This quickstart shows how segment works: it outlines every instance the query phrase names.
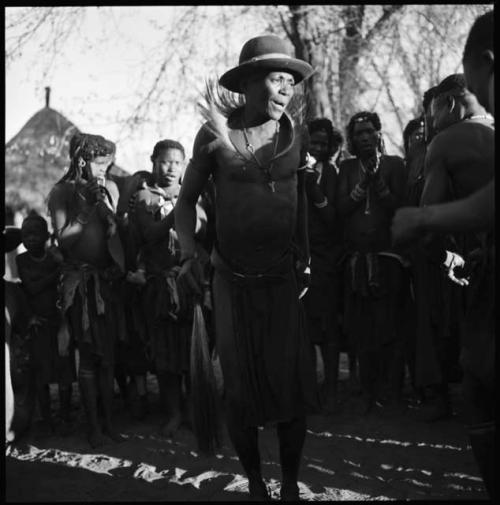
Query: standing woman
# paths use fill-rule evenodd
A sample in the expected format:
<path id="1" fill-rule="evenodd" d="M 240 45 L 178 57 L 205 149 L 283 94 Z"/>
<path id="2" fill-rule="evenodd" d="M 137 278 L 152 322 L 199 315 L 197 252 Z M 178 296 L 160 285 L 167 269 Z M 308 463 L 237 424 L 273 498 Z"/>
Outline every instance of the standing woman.
<path id="1" fill-rule="evenodd" d="M 113 158 L 113 150 L 110 142 L 98 135 L 78 134 L 71 139 L 70 146 L 71 164 L 69 170 L 50 192 L 48 204 L 54 231 L 64 257 L 62 279 L 62 309 L 67 318 L 71 337 L 78 348 L 80 360 L 78 377 L 81 395 L 89 426 L 88 441 L 93 448 L 106 444 L 105 434 L 116 442 L 123 438 L 116 432 L 112 420 L 112 407 L 114 376 L 114 352 L 116 340 L 125 338 L 123 321 L 115 286 L 123 276 L 121 268 L 113 258 L 116 254 L 117 241 L 115 215 L 118 198 L 117 184 L 105 177 L 106 170 Z M 103 431 L 98 418 L 98 394 L 101 398 L 104 417 Z"/>

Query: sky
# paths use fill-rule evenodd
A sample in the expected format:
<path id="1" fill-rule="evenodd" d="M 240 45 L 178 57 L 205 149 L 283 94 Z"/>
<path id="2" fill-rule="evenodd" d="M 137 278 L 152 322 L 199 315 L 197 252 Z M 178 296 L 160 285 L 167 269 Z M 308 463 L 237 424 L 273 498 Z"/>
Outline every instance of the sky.
<path id="1" fill-rule="evenodd" d="M 5 80 L 5 132 L 6 142 L 16 134 L 32 116 L 45 105 L 45 86 L 51 86 L 50 106 L 61 113 L 81 130 L 101 134 L 117 143 L 116 163 L 130 172 L 151 168 L 149 157 L 156 141 L 167 137 L 179 140 L 190 154 L 196 132 L 201 124 L 201 118 L 197 116 L 194 104 L 184 104 L 177 118 L 164 118 L 153 109 L 150 114 L 150 120 L 133 131 L 127 138 L 123 139 L 123 124 L 120 118 L 125 118 L 137 102 L 137 90 L 144 81 L 143 71 L 164 49 L 161 42 L 168 30 L 175 30 L 181 13 L 180 8 L 175 6 L 155 7 L 108 7 L 105 15 L 94 7 L 87 7 L 72 35 L 58 52 L 49 72 L 44 72 L 52 52 L 39 50 L 48 32 L 40 32 L 25 47 L 21 56 L 6 67 Z M 248 27 L 235 34 L 235 51 L 239 52 L 243 40 L 255 35 L 255 28 Z M 176 85 L 187 85 L 182 80 L 176 81 L 176 60 L 163 76 L 168 80 L 174 80 Z M 207 52 L 217 50 L 209 44 L 210 34 L 206 33 Z M 15 14 L 19 8 L 8 8 L 6 15 Z M 148 67 L 152 73 L 156 69 Z"/>
<path id="2" fill-rule="evenodd" d="M 258 20 L 258 16 L 235 16 L 230 5 L 223 9 L 230 23 L 216 25 L 215 13 L 222 10 L 216 6 L 198 6 L 197 16 L 206 16 L 209 22 L 197 24 L 197 33 L 189 32 L 180 46 L 185 55 L 174 52 L 161 80 L 167 91 L 153 98 L 154 107 L 148 112 L 147 121 L 128 130 L 123 129 L 123 120 L 130 117 L 140 98 L 140 93 L 158 70 L 158 63 L 171 49 L 163 42 L 166 37 L 179 32 L 181 24 L 179 19 L 187 8 L 182 6 L 165 6 L 147 7 L 133 6 L 129 7 L 85 7 L 77 18 L 72 21 L 71 34 L 64 44 L 54 50 L 46 45 L 47 35 L 58 27 L 48 25 L 34 35 L 14 62 L 6 64 L 5 79 L 5 129 L 6 141 L 10 140 L 45 103 L 45 86 L 51 86 L 51 106 L 73 122 L 80 130 L 103 135 L 117 144 L 116 163 L 129 172 L 151 168 L 150 155 L 155 143 L 162 138 L 172 138 L 182 142 L 189 158 L 196 133 L 202 121 L 193 98 L 178 100 L 175 89 L 202 90 L 204 77 L 209 71 L 218 75 L 236 63 L 243 43 L 250 38 L 263 33 L 266 20 Z M 385 114 L 383 120 L 385 132 L 391 134 L 392 145 L 386 142 L 389 154 L 401 154 L 394 143 L 400 141 L 402 128 L 391 114 Z M 376 107 L 378 111 L 385 110 L 382 101 L 388 102 L 385 94 L 374 88 L 364 95 L 360 108 Z M 405 84 L 394 90 L 397 104 L 405 111 L 411 110 L 413 100 Z M 455 55 L 442 68 L 443 76 L 460 70 L 460 58 Z M 403 82 L 400 69 L 395 64 L 390 70 L 390 78 L 396 82 Z M 6 8 L 6 23 L 21 12 L 26 8 Z M 190 46 L 197 49 L 197 57 L 189 53 Z M 249 11 L 254 12 L 259 7 L 250 7 Z M 404 117 L 405 122 L 412 117 Z"/>
<path id="3" fill-rule="evenodd" d="M 25 48 L 21 57 L 6 69 L 6 101 L 5 133 L 7 141 L 19 131 L 32 115 L 45 105 L 45 86 L 51 86 L 50 106 L 65 116 L 81 130 L 100 134 L 115 141 L 120 137 L 121 123 L 118 118 L 136 102 L 137 79 L 142 70 L 146 51 L 160 42 L 161 32 L 151 29 L 151 22 L 162 23 L 167 31 L 175 16 L 176 7 L 153 7 L 133 8 L 117 7 L 113 9 L 113 18 L 104 22 L 103 17 L 95 8 L 87 8 L 78 33 L 69 38 L 62 51 L 58 51 L 57 57 L 51 70 L 45 75 L 41 58 L 48 58 L 48 53 L 40 54 L 39 46 L 35 40 Z M 151 128 L 146 128 L 146 132 L 139 132 L 126 142 L 117 143 L 117 164 L 130 171 L 148 168 L 151 146 Z M 41 41 L 45 35 L 41 33 L 37 37 Z"/>

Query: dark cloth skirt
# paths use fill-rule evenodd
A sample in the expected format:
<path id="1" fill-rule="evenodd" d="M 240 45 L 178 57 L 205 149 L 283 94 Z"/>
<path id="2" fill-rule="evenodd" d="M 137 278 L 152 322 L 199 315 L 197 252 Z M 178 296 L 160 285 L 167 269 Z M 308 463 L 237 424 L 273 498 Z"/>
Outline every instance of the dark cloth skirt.
<path id="1" fill-rule="evenodd" d="M 476 377 L 484 387 L 494 391 L 495 381 L 495 295 L 496 285 L 494 248 L 490 248 L 480 264 L 473 265 L 470 276 L 470 283 L 466 292 L 466 304 L 465 327 L 461 357 L 460 362 L 464 370 Z"/>
<path id="2" fill-rule="evenodd" d="M 340 330 L 338 322 L 339 303 L 340 293 L 340 280 L 339 275 L 315 268 L 314 262 L 311 268 L 311 283 L 307 292 L 303 298 L 303 304 L 306 316 L 308 337 L 311 343 L 319 345 L 326 344 L 330 344 L 340 347 Z"/>
<path id="3" fill-rule="evenodd" d="M 172 304 L 167 284 L 163 275 L 149 278 L 143 292 L 143 307 L 147 328 L 148 347 L 153 367 L 154 373 L 163 373 L 168 372 L 178 374 L 189 372 L 190 354 L 190 345 L 192 326 L 192 318 L 185 314 L 179 315 L 175 321 L 171 314 L 173 310 Z"/>
<path id="4" fill-rule="evenodd" d="M 143 375 L 152 370 L 153 365 L 150 359 L 150 353 L 148 348 L 147 315 L 143 308 L 144 288 L 124 281 L 120 295 L 124 309 L 124 317 L 127 334 L 127 340 L 118 342 L 116 361 L 116 365 L 130 375 Z"/>
<path id="5" fill-rule="evenodd" d="M 310 345 L 306 336 L 303 308 L 298 299 L 298 290 L 290 256 L 271 277 L 267 275 L 259 279 L 251 279 L 234 276 L 228 265 L 217 255 L 213 253 L 212 260 L 215 270 L 212 287 L 213 291 L 216 347 L 219 356 L 224 382 L 224 395 L 228 406 L 244 427 L 261 426 L 270 423 L 289 421 L 294 418 L 318 412 L 318 397 Z"/>
<path id="6" fill-rule="evenodd" d="M 80 369 L 83 365 L 107 367 L 113 367 L 115 363 L 115 353 L 117 342 L 125 340 L 123 317 L 123 309 L 120 305 L 120 298 L 107 282 L 101 279 L 100 283 L 101 293 L 105 305 L 104 314 L 98 314 L 94 286 L 94 278 L 88 280 L 86 293 L 90 327 L 85 332 L 82 325 L 83 304 L 82 295 L 76 290 L 72 304 L 67 310 L 67 315 L 70 331 L 74 342 L 80 353 Z"/>
<path id="7" fill-rule="evenodd" d="M 359 259 L 354 272 L 352 263 L 348 261 L 345 270 L 345 293 L 346 297 L 344 327 L 351 341 L 352 348 L 358 352 L 372 352 L 381 350 L 382 346 L 392 343 L 397 339 L 403 337 L 396 332 L 399 327 L 398 320 L 402 300 L 400 295 L 403 291 L 403 273 L 401 264 L 395 259 L 383 256 L 377 256 L 376 290 L 372 290 L 364 280 L 369 279 L 363 255 Z M 357 279 L 353 284 L 353 278 Z"/>
<path id="8" fill-rule="evenodd" d="M 423 387 L 457 380 L 460 346 L 464 331 L 463 288 L 452 283 L 447 277 L 441 266 L 431 261 L 424 254 L 416 254 L 412 261 L 412 282 L 415 300 L 415 330 L 416 334 L 415 345 L 415 377 L 416 385 Z"/>

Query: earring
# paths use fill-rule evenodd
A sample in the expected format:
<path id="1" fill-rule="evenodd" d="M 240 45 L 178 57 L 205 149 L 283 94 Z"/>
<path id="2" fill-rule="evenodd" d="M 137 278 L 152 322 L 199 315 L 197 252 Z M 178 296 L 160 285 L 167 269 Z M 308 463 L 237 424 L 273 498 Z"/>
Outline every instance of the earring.
<path id="1" fill-rule="evenodd" d="M 78 161 L 78 165 L 80 169 L 84 168 L 86 166 L 86 162 L 85 161 L 81 156 Z"/>
<path id="2" fill-rule="evenodd" d="M 452 95 L 450 98 L 450 114 L 455 108 L 455 99 Z"/>

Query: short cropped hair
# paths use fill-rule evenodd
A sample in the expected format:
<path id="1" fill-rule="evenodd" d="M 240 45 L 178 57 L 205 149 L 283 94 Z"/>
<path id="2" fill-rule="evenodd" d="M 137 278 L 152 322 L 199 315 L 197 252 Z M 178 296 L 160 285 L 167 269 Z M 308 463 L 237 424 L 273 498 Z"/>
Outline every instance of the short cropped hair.
<path id="1" fill-rule="evenodd" d="M 436 87 L 435 96 L 436 97 L 446 93 L 455 95 L 455 94 L 459 95 L 464 93 L 467 88 L 465 79 L 464 74 L 451 74 L 441 81 L 441 83 Z"/>
<path id="2" fill-rule="evenodd" d="M 463 59 L 477 58 L 484 50 L 494 50 L 494 39 L 493 33 L 494 27 L 493 10 L 492 10 L 478 17 L 475 21 L 470 31 L 464 48 Z"/>
<path id="3" fill-rule="evenodd" d="M 46 220 L 39 214 L 34 210 L 31 210 L 22 223 L 22 229 L 26 224 L 30 223 L 34 223 L 38 224 L 41 228 L 43 232 L 48 234 L 48 226 Z"/>
<path id="4" fill-rule="evenodd" d="M 325 118 L 317 118 L 312 120 L 308 123 L 308 127 L 309 135 L 317 131 L 323 131 L 327 133 L 330 148 L 333 144 L 342 145 L 343 141 L 343 137 L 340 131 L 334 127 L 332 123 L 329 119 Z"/>
<path id="5" fill-rule="evenodd" d="M 354 129 L 355 124 L 361 122 L 371 122 L 376 131 L 381 132 L 381 123 L 380 118 L 378 114 L 374 112 L 363 111 L 353 115 L 350 119 L 346 129 L 347 131 L 347 147 L 349 152 L 354 155 L 357 154 L 354 152 L 352 140 Z M 381 143 L 380 149 L 383 150 L 383 144 Z"/>
<path id="6" fill-rule="evenodd" d="M 173 140 L 169 139 L 165 139 L 156 143 L 154 147 L 153 152 L 150 158 L 153 163 L 158 156 L 159 156 L 162 151 L 169 149 L 176 149 L 182 152 L 183 158 L 185 158 L 185 152 L 184 148 L 180 142 Z"/>

